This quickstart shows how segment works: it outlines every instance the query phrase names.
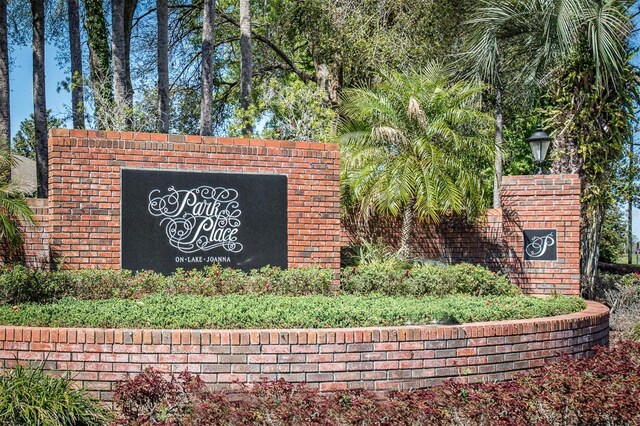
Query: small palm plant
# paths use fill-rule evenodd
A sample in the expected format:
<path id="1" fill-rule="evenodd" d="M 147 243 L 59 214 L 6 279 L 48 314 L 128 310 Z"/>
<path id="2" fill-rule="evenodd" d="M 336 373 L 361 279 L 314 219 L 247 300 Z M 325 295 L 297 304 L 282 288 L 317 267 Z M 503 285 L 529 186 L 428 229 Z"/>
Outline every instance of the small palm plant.
<path id="1" fill-rule="evenodd" d="M 492 117 L 479 109 L 479 98 L 484 86 L 462 82 L 451 82 L 446 72 L 436 63 L 421 71 L 381 73 L 381 82 L 370 88 L 345 89 L 341 110 L 342 120 L 340 130 L 343 193 L 354 201 L 361 216 L 368 217 L 373 214 L 402 217 L 402 228 L 399 255 L 406 257 L 410 255 L 409 242 L 416 220 L 438 222 L 445 213 L 463 213 L 473 218 L 488 205 L 482 172 L 489 169 L 493 150 L 488 135 L 491 129 Z"/>
<path id="2" fill-rule="evenodd" d="M 34 224 L 33 213 L 26 201 L 22 190 L 9 179 L 11 167 L 14 163 L 14 160 L 10 154 L 0 154 L 0 188 L 0 258 L 7 260 L 13 260 L 23 242 L 23 238 L 21 230 L 21 225 L 30 225 Z"/>

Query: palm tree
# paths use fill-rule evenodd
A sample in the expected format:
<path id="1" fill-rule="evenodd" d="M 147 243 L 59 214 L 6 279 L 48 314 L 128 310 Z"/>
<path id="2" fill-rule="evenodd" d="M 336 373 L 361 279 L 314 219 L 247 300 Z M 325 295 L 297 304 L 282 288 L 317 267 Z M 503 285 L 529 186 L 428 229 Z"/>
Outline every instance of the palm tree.
<path id="1" fill-rule="evenodd" d="M 7 20 L 7 0 L 0 0 L 0 152 L 7 153 L 10 151 L 10 139 L 11 135 L 10 126 L 10 91 L 9 68 L 8 33 Z M 5 180 L 11 176 L 0 176 L 0 181 Z M 10 174 L 10 169 L 6 172 Z"/>
<path id="2" fill-rule="evenodd" d="M 494 152 L 486 137 L 490 129 L 492 118 L 479 110 L 478 97 L 484 87 L 460 82 L 452 83 L 439 66 L 433 65 L 420 72 L 396 73 L 383 73 L 381 82 L 372 88 L 345 89 L 341 114 L 345 117 L 340 126 L 341 157 L 343 184 L 350 189 L 362 215 L 382 214 L 397 217 L 402 215 L 402 229 L 399 254 L 406 257 L 411 254 L 409 242 L 416 220 L 438 222 L 445 212 L 464 213 L 473 218 L 486 207 L 486 199 L 479 171 Z"/>
<path id="3" fill-rule="evenodd" d="M 31 225 L 34 223 L 33 214 L 25 199 L 21 190 L 14 184 L 10 181 L 0 182 L 0 246 L 2 249 L 1 258 L 6 261 L 15 259 L 13 258 L 22 243 L 21 224 Z M 10 169 L 13 163 L 12 157 L 8 154 L 0 154 L 0 175 L 7 175 L 7 169 Z"/>
<path id="4" fill-rule="evenodd" d="M 539 93 L 548 93 L 550 101 L 548 116 L 556 131 L 553 142 L 555 156 L 552 168 L 553 173 L 578 173 L 583 179 L 583 204 L 581 258 L 581 273 L 587 290 L 593 287 L 597 265 L 599 235 L 604 216 L 608 169 L 621 153 L 620 138 L 629 126 L 619 126 L 621 117 L 610 113 L 608 106 L 617 105 L 625 116 L 628 103 L 623 98 L 630 96 L 629 85 L 624 83 L 634 74 L 629 69 L 629 57 L 626 51 L 631 25 L 624 0 L 483 0 L 474 19 L 470 22 L 478 28 L 473 34 L 466 56 L 477 61 L 474 70 L 491 82 L 500 82 L 499 46 L 508 46 L 512 54 L 526 52 L 527 62 L 520 63 L 516 73 L 522 81 L 532 82 Z M 588 135 L 595 135 L 600 142 L 609 141 L 593 152 L 597 154 L 606 151 L 607 155 L 586 154 L 590 144 Z"/>

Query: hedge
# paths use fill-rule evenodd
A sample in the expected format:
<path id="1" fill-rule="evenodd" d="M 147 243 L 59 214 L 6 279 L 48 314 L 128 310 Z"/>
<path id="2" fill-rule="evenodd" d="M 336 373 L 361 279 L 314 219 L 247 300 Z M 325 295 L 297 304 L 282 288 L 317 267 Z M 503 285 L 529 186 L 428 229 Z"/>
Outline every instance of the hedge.
<path id="1" fill-rule="evenodd" d="M 456 295 L 441 297 L 395 297 L 379 295 L 298 296 L 254 295 L 199 296 L 195 295 L 176 295 L 157 293 L 137 299 L 78 300 L 71 298 L 66 298 L 54 303 L 44 304 L 29 303 L 17 306 L 0 306 L 0 325 L 68 327 L 146 328 L 306 328 L 380 326 L 439 323 L 461 323 L 483 321 L 544 317 L 575 312 L 585 308 L 585 302 L 578 298 L 558 296 L 549 298 L 498 296 L 480 297 Z"/>

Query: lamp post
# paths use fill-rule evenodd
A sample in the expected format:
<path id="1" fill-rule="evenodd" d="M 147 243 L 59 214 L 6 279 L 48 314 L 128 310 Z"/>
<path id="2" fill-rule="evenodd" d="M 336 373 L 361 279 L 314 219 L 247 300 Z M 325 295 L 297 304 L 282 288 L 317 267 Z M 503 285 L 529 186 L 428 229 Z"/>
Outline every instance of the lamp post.
<path id="1" fill-rule="evenodd" d="M 537 174 L 542 174 L 542 163 L 545 159 L 550 145 L 551 139 L 548 134 L 544 131 L 539 123 L 534 133 L 528 138 L 525 140 L 529 143 L 534 159 L 538 165 L 538 169 Z"/>

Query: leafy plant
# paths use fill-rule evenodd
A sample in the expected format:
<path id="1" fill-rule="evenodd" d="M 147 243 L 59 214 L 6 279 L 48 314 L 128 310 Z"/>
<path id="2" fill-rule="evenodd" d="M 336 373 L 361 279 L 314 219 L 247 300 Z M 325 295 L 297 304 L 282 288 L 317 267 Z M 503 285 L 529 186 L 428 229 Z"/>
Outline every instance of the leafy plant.
<path id="1" fill-rule="evenodd" d="M 23 241 L 22 232 L 22 226 L 34 224 L 33 214 L 25 199 L 22 189 L 9 180 L 4 177 L 8 176 L 12 166 L 15 162 L 13 158 L 10 154 L 0 153 L 0 246 L 1 254 L 0 258 L 6 262 L 12 261 L 18 258 L 20 249 Z"/>
<path id="2" fill-rule="evenodd" d="M 344 118 L 340 128 L 341 158 L 343 192 L 355 203 L 353 207 L 362 217 L 378 214 L 402 218 L 402 230 L 399 254 L 404 257 L 410 257 L 409 241 L 416 220 L 438 221 L 444 212 L 464 213 L 473 218 L 487 206 L 483 183 L 477 172 L 482 165 L 487 163 L 493 151 L 487 137 L 492 119 L 480 110 L 478 100 L 484 87 L 463 82 L 453 82 L 440 65 L 432 64 L 421 71 L 393 72 L 381 72 L 379 83 L 370 88 L 345 89 L 341 111 Z"/>
<path id="3" fill-rule="evenodd" d="M 79 300 L 69 298 L 47 304 L 25 304 L 14 306 L 0 306 L 0 324 L 7 325 L 66 327 L 147 328 L 215 328 L 219 329 L 256 328 L 316 328 L 386 326 L 438 322 L 459 323 L 552 316 L 579 311 L 586 306 L 582 299 L 561 296 L 550 298 L 496 296 L 478 297 L 457 295 L 438 297 L 393 297 L 376 294 L 363 296 L 357 295 L 324 296 L 230 295 L 220 296 L 170 295 L 163 292 L 136 299 Z"/>
<path id="4" fill-rule="evenodd" d="M 387 295 L 438 296 L 454 294 L 463 294 L 479 296 L 496 295 L 515 295 L 521 293 L 520 289 L 503 276 L 490 271 L 484 267 L 464 263 L 452 265 L 437 264 L 417 264 L 406 266 L 388 262 L 371 261 L 360 266 L 344 268 L 341 278 L 341 290 L 347 293 L 357 294 L 378 293 Z"/>
<path id="5" fill-rule="evenodd" d="M 594 357 L 575 360 L 566 358 L 548 364 L 536 371 L 518 376 L 513 381 L 471 384 L 450 382 L 424 390 L 393 392 L 385 396 L 362 390 L 320 393 L 314 388 L 281 380 L 260 382 L 232 393 L 210 392 L 197 385 L 191 390 L 178 384 L 175 378 L 164 379 L 159 373 L 149 370 L 119 386 L 116 392 L 116 406 L 120 408 L 119 424 L 129 426 L 159 424 L 150 422 L 152 418 L 166 419 L 161 424 L 174 426 L 219 425 L 394 425 L 402 426 L 427 425 L 443 426 L 464 425 L 492 426 L 499 425 L 581 426 L 586 425 L 635 425 L 640 423 L 640 411 L 636 408 L 640 393 L 640 343 L 626 341 L 611 349 L 598 347 Z M 177 399 L 179 404 L 165 403 Z M 174 412 L 167 407 L 178 407 Z"/>
<path id="6" fill-rule="evenodd" d="M 73 388 L 70 378 L 49 376 L 45 374 L 41 367 L 33 366 L 27 367 L 17 366 L 11 370 L 6 370 L 0 374 L 0 425 L 12 426 L 17 425 L 76 426 L 97 426 L 107 424 L 111 419 L 110 412 L 98 402 L 89 397 L 83 390 Z"/>
<path id="7" fill-rule="evenodd" d="M 125 270 L 100 270 L 94 269 L 49 271 L 35 270 L 19 265 L 10 265 L 0 268 L 0 304 L 18 304 L 28 302 L 46 303 L 66 297 L 88 300 L 116 298 L 132 299 L 158 292 L 165 292 L 171 294 L 191 294 L 208 296 L 238 293 L 243 294 L 271 294 L 288 295 L 331 294 L 334 275 L 332 270 L 317 268 L 293 268 L 285 270 L 273 267 L 266 267 L 246 273 L 238 270 L 212 265 L 201 271 L 196 270 L 186 271 L 180 270 L 168 277 L 149 271 L 142 271 L 135 274 Z"/>

